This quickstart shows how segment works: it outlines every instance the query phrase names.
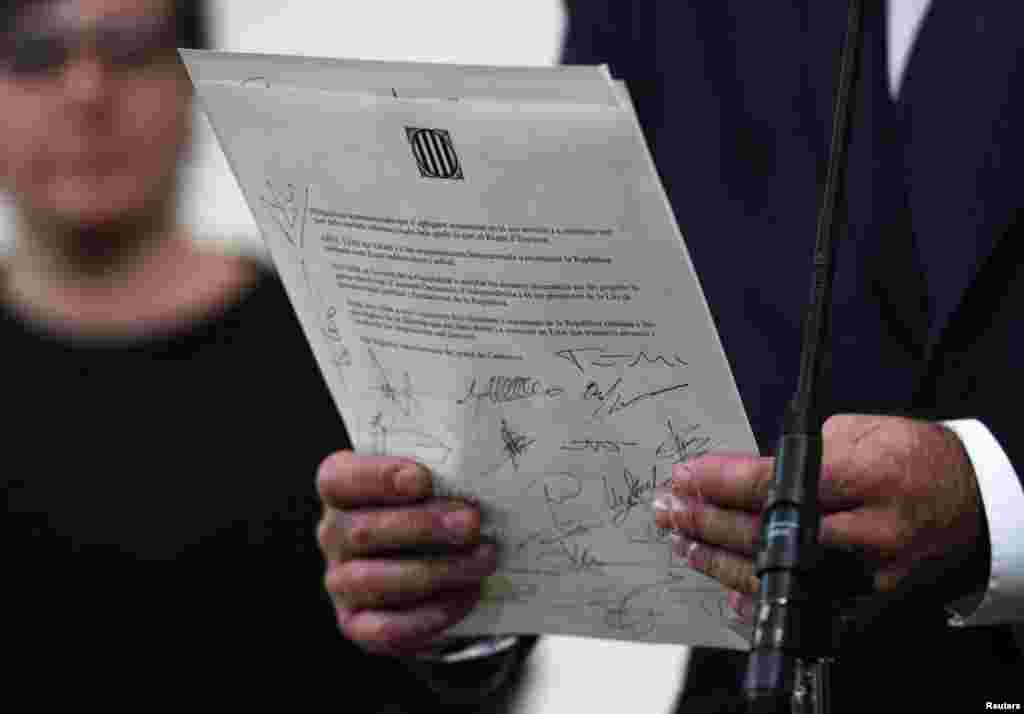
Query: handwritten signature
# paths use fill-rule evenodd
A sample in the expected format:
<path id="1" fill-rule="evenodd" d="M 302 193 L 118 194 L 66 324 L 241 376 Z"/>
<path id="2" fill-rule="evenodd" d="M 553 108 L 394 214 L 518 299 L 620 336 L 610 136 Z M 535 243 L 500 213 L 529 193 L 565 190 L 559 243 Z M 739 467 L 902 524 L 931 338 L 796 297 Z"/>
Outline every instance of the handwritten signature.
<path id="1" fill-rule="evenodd" d="M 677 430 L 670 417 L 666 421 L 667 437 L 656 447 L 655 456 L 661 460 L 670 460 L 676 463 L 681 463 L 689 459 L 701 456 L 710 451 L 713 440 L 709 437 L 699 433 L 701 426 L 697 423 Z"/>
<path id="2" fill-rule="evenodd" d="M 538 554 L 538 560 L 545 560 L 554 559 L 562 565 L 563 572 L 568 573 L 599 570 L 605 563 L 593 553 L 591 546 L 560 540 L 555 549 Z"/>
<path id="3" fill-rule="evenodd" d="M 478 380 L 474 377 L 470 383 L 465 395 L 455 402 L 461 406 L 471 401 L 477 403 L 484 401 L 494 404 L 499 404 L 529 399 L 539 396 L 554 398 L 561 396 L 565 391 L 562 387 L 545 387 L 541 380 L 533 377 L 510 376 L 491 376 L 483 387 L 478 392 Z"/>
<path id="4" fill-rule="evenodd" d="M 416 428 L 391 425 L 381 411 L 377 412 L 369 423 L 375 442 L 375 453 L 382 455 L 392 455 L 398 453 L 413 453 L 426 462 L 436 464 L 443 464 L 447 462 L 453 449 L 438 436 Z"/>
<path id="5" fill-rule="evenodd" d="M 523 492 L 527 493 L 537 486 L 541 486 L 546 504 L 564 504 L 579 497 L 583 489 L 583 484 L 581 479 L 570 472 L 545 474 L 542 478 L 532 480 Z"/>
<path id="6" fill-rule="evenodd" d="M 605 626 L 613 630 L 631 633 L 635 636 L 644 636 L 654 631 L 660 618 L 664 615 L 663 611 L 638 604 L 637 598 L 661 587 L 661 583 L 642 586 L 616 596 L 590 600 L 585 604 L 602 612 L 602 619 Z"/>
<path id="7" fill-rule="evenodd" d="M 623 447 L 634 447 L 639 445 L 639 442 L 627 441 L 599 440 L 584 439 L 582 440 L 571 440 L 561 446 L 561 450 L 573 452 L 588 451 L 595 453 L 613 453 L 617 454 L 622 453 Z"/>
<path id="8" fill-rule="evenodd" d="M 513 464 L 514 468 L 518 470 L 520 458 L 537 440 L 529 437 L 524 434 L 514 431 L 508 424 L 504 417 L 501 421 L 501 436 L 503 443 L 504 452 L 508 458 Z"/>
<path id="9" fill-rule="evenodd" d="M 628 468 L 624 469 L 622 478 L 623 484 L 617 488 L 609 482 L 608 477 L 603 476 L 605 506 L 611 512 L 613 525 L 621 525 L 628 517 L 635 507 L 642 505 L 645 496 L 653 492 L 660 484 L 657 477 L 656 467 L 652 466 L 650 477 L 646 479 L 641 479 L 634 476 Z"/>
<path id="10" fill-rule="evenodd" d="M 271 218 L 288 241 L 297 247 L 302 247 L 302 237 L 306 215 L 310 201 L 310 192 L 309 187 L 299 191 L 294 184 L 289 183 L 285 189 L 278 189 L 269 178 L 266 182 L 267 194 L 260 198 L 266 207 Z"/>
<path id="11" fill-rule="evenodd" d="M 587 382 L 582 399 L 587 400 L 595 400 L 601 403 L 593 412 L 591 416 L 596 417 L 603 413 L 608 416 L 622 411 L 642 401 L 655 398 L 668 393 L 688 388 L 690 384 L 686 383 L 676 384 L 641 393 L 625 398 L 621 392 L 623 378 L 619 377 L 606 390 L 596 381 Z"/>
<path id="12" fill-rule="evenodd" d="M 380 382 L 372 388 L 381 394 L 385 399 L 396 407 L 404 416 L 409 417 L 418 412 L 420 407 L 419 401 L 413 388 L 411 377 L 408 371 L 403 372 L 404 385 L 396 386 L 392 380 L 389 372 L 381 363 L 374 350 L 370 347 L 369 352 L 370 358 L 378 374 Z"/>
<path id="13" fill-rule="evenodd" d="M 685 367 L 689 364 L 676 354 L 667 355 L 659 353 L 650 354 L 646 351 L 624 353 L 620 352 L 612 352 L 604 347 L 582 347 L 559 350 L 555 352 L 555 356 L 569 362 L 581 373 L 585 373 L 587 367 L 609 368 L 622 367 L 632 368 L 659 365 L 667 367 Z"/>

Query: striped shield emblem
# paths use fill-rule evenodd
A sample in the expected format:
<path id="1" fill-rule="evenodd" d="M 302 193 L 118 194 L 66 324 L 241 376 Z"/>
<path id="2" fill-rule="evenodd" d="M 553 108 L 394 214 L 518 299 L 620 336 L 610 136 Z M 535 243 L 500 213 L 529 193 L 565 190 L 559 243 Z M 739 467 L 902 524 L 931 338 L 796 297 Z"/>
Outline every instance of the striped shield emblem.
<path id="1" fill-rule="evenodd" d="M 449 133 L 447 130 L 407 127 L 406 132 L 421 175 L 425 178 L 456 180 L 463 180 L 464 176 Z"/>

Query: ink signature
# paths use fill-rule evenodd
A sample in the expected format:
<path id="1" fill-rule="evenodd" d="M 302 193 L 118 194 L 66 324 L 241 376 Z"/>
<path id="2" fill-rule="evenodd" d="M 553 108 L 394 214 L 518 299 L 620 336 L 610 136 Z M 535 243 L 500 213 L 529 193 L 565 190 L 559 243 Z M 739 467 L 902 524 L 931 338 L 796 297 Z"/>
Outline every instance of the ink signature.
<path id="1" fill-rule="evenodd" d="M 371 420 L 369 425 L 374 437 L 374 449 L 377 454 L 386 455 L 412 453 L 424 461 L 433 464 L 446 464 L 453 449 L 440 437 L 414 427 L 395 426 L 390 424 L 382 412 L 378 412 Z"/>
<path id="2" fill-rule="evenodd" d="M 486 477 L 497 471 L 507 463 L 511 462 L 514 469 L 518 472 L 521 460 L 530 448 L 536 443 L 536 439 L 518 431 L 509 425 L 506 419 L 502 417 L 500 427 L 500 436 L 502 458 L 497 464 L 480 474 Z"/>
<path id="3" fill-rule="evenodd" d="M 603 526 L 602 522 L 588 523 L 571 515 L 573 503 L 583 493 L 583 480 L 569 472 L 548 474 L 532 481 L 524 490 L 524 494 L 540 487 L 551 526 L 533 532 L 513 546 L 512 550 L 518 556 L 522 556 L 530 546 L 540 546 L 544 548 L 533 561 L 547 560 L 548 567 L 541 569 L 534 567 L 519 571 L 537 574 L 558 575 L 596 568 L 603 563 L 587 548 L 583 548 L 570 540 Z M 587 507 L 584 512 L 591 513 Z"/>
<path id="4" fill-rule="evenodd" d="M 657 478 L 656 466 L 652 466 L 650 477 L 644 480 L 635 477 L 628 468 L 624 469 L 623 476 L 624 487 L 617 488 L 609 483 L 608 477 L 603 477 L 605 506 L 612 514 L 612 525 L 621 525 L 636 507 L 643 504 L 645 496 L 653 492 L 660 484 Z"/>
<path id="5" fill-rule="evenodd" d="M 712 438 L 699 434 L 701 426 L 697 424 L 690 425 L 678 431 L 669 417 L 666 421 L 667 437 L 656 447 L 655 456 L 661 460 L 669 460 L 678 463 L 701 456 L 709 452 L 713 442 Z"/>
<path id="6" fill-rule="evenodd" d="M 684 367 L 689 365 L 676 354 L 666 355 L 656 352 L 653 357 L 645 351 L 624 353 L 610 351 L 604 347 L 582 347 L 559 350 L 554 353 L 556 357 L 567 360 L 581 373 L 585 373 L 587 367 L 609 368 L 620 367 L 634 368 L 640 366 L 661 365 L 667 367 Z"/>
<path id="7" fill-rule="evenodd" d="M 626 441 L 596 440 L 585 439 L 583 440 L 571 440 L 561 446 L 561 450 L 570 452 L 589 451 L 595 453 L 612 453 L 617 454 L 622 453 L 622 447 L 634 447 L 639 445 L 639 442 Z"/>
<path id="8" fill-rule="evenodd" d="M 515 468 L 518 472 L 519 460 L 536 441 L 536 439 L 531 438 L 510 428 L 504 417 L 501 421 L 501 437 L 504 444 L 504 452 Z"/>
<path id="9" fill-rule="evenodd" d="M 602 620 L 605 626 L 613 630 L 629 633 L 634 636 L 640 637 L 650 634 L 656 628 L 659 618 L 663 616 L 664 612 L 650 607 L 638 606 L 635 601 L 639 596 L 663 585 L 657 584 L 640 586 L 621 595 L 586 601 L 586 605 L 598 609 L 602 614 Z"/>
<path id="10" fill-rule="evenodd" d="M 591 546 L 562 540 L 557 543 L 554 549 L 542 552 L 537 557 L 537 561 L 554 560 L 560 564 L 559 574 L 564 574 L 589 571 L 599 571 L 604 564 L 592 551 Z"/>
<path id="11" fill-rule="evenodd" d="M 529 399 L 538 396 L 553 398 L 561 396 L 565 391 L 562 387 L 545 387 L 540 379 L 529 377 L 523 377 L 491 376 L 481 390 L 477 391 L 478 380 L 474 376 L 465 395 L 455 403 L 461 406 L 472 400 L 477 403 L 481 401 L 486 401 L 492 404 L 499 404 Z"/>
<path id="12" fill-rule="evenodd" d="M 582 480 L 570 472 L 563 472 L 552 474 L 547 474 L 543 478 L 532 480 L 523 493 L 528 492 L 540 483 L 546 504 L 564 504 L 580 496 L 583 488 Z"/>
<path id="13" fill-rule="evenodd" d="M 404 416 L 409 417 L 419 413 L 420 405 L 412 385 L 411 377 L 408 371 L 403 371 L 403 380 L 404 384 L 400 387 L 396 386 L 392 381 L 389 371 L 382 365 L 373 348 L 369 348 L 369 357 L 379 376 L 380 383 L 371 387 L 374 391 L 378 391 L 385 399 L 396 407 Z"/>
<path id="14" fill-rule="evenodd" d="M 328 308 L 326 315 L 326 324 L 325 331 L 329 339 L 335 342 L 341 341 L 342 337 L 336 322 L 337 314 L 337 309 L 333 306 Z"/>
<path id="15" fill-rule="evenodd" d="M 260 198 L 266 207 L 271 218 L 288 241 L 301 249 L 306 216 L 310 201 L 310 188 L 299 190 L 290 182 L 285 189 L 278 189 L 271 180 L 267 178 L 266 183 L 267 193 Z"/>
<path id="16" fill-rule="evenodd" d="M 337 309 L 332 306 L 327 309 L 324 331 L 325 336 L 334 345 L 333 360 L 336 366 L 340 369 L 352 366 L 352 356 L 348 347 L 344 344 L 341 332 L 338 327 L 336 322 L 337 314 Z"/>
<path id="17" fill-rule="evenodd" d="M 689 383 L 681 383 L 637 394 L 625 399 L 621 391 L 623 378 L 619 377 L 607 389 L 603 389 L 597 381 L 591 381 L 586 384 L 582 399 L 587 400 L 595 400 L 601 403 L 592 413 L 593 418 L 602 414 L 609 416 L 622 411 L 642 401 L 650 399 L 672 392 L 688 388 Z"/>

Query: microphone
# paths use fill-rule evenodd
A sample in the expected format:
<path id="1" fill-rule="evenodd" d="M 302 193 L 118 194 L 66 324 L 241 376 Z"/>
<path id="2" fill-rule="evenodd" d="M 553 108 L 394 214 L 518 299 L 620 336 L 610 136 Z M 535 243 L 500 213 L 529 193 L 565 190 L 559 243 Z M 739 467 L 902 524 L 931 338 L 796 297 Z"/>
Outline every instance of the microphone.
<path id="1" fill-rule="evenodd" d="M 803 341 L 797 390 L 788 405 L 775 460 L 773 483 L 762 517 L 756 569 L 760 584 L 756 607 L 753 640 L 743 684 L 744 695 L 750 714 L 775 714 L 779 712 L 827 712 L 829 704 L 829 666 L 837 645 L 838 616 L 833 595 L 836 591 L 835 574 L 849 571 L 842 555 L 825 554 L 817 541 L 821 515 L 818 500 L 818 486 L 822 455 L 820 396 L 829 341 L 832 286 L 835 271 L 834 245 L 839 226 L 835 218 L 843 188 L 849 131 L 863 35 L 863 0 L 850 0 L 834 110 L 827 176 L 817 226 L 810 301 L 803 320 Z"/>

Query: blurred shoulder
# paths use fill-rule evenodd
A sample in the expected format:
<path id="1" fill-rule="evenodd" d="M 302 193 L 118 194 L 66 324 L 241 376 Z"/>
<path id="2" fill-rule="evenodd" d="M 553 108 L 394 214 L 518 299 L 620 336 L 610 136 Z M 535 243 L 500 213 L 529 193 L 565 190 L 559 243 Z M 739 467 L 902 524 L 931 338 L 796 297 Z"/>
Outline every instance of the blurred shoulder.
<path id="1" fill-rule="evenodd" d="M 192 238 L 188 243 L 195 274 L 203 276 L 198 282 L 208 295 L 207 302 L 224 306 L 230 306 L 247 301 L 253 296 L 276 292 L 283 293 L 278 274 L 268 253 L 237 241 L 202 238 Z"/>

